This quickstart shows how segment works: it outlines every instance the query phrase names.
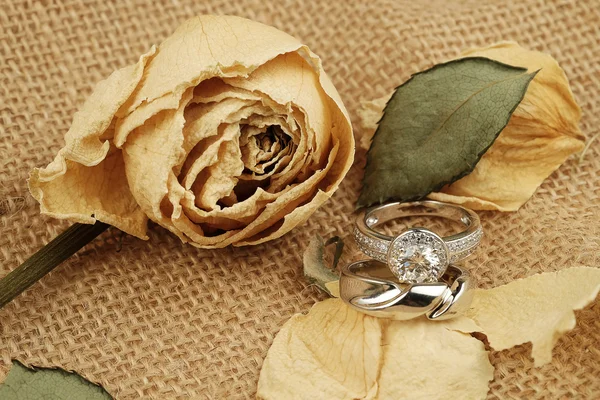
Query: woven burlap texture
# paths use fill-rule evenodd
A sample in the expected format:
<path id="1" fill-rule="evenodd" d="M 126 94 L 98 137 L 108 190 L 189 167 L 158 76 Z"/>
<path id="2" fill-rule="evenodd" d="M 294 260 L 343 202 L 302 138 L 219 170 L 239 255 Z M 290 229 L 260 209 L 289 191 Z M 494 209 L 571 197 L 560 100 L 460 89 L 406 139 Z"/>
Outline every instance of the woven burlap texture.
<path id="1" fill-rule="evenodd" d="M 38 206 L 28 193 L 26 181 L 30 169 L 48 164 L 60 147 L 73 115 L 95 84 L 113 70 L 131 64 L 153 44 L 161 42 L 186 18 L 203 13 L 235 14 L 271 24 L 299 38 L 319 54 L 354 119 L 360 101 L 384 95 L 415 72 L 457 55 L 462 49 L 513 39 L 527 47 L 552 54 L 566 71 L 583 112 L 582 129 L 589 140 L 600 131 L 600 1 L 445 2 L 377 1 L 241 1 L 29 0 L 1 0 L 0 19 L 0 276 L 9 272 L 69 224 L 40 216 Z M 206 251 L 187 245 L 156 225 L 145 242 L 111 229 L 0 312 L 0 381 L 14 358 L 30 364 L 72 369 L 99 383 L 118 399 L 153 398 L 191 398 L 228 399 L 253 398 L 262 361 L 279 328 L 293 313 L 302 312 L 324 296 L 302 280 L 301 253 L 316 232 L 326 236 L 350 231 L 365 152 L 359 152 L 354 166 L 337 194 L 306 223 L 281 239 L 257 247 Z M 593 142 L 581 160 L 576 155 L 552 175 L 518 213 L 481 213 L 486 235 L 479 252 L 467 265 L 484 288 L 543 271 L 553 271 L 576 265 L 600 266 L 600 139 Z M 558 341 L 552 364 L 533 369 L 528 345 L 490 355 L 496 371 L 488 398 L 517 399 L 600 398 L 600 301 L 577 313 L 578 326 Z"/>

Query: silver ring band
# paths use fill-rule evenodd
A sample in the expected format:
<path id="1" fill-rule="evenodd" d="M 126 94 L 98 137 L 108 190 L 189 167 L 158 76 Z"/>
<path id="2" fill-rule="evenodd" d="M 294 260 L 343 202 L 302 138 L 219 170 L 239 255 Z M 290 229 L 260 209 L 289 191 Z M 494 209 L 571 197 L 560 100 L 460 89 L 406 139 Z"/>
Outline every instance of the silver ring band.
<path id="1" fill-rule="evenodd" d="M 406 285 L 399 283 L 394 278 L 391 271 L 385 264 L 375 260 L 361 260 L 345 266 L 341 272 L 340 283 L 340 297 L 348 304 L 359 311 L 373 316 L 398 320 L 412 319 L 424 315 L 429 319 L 436 320 L 449 319 L 462 314 L 468 309 L 472 301 L 473 293 L 470 289 L 472 284 L 469 273 L 453 265 L 449 266 L 439 282 Z"/>
<path id="2" fill-rule="evenodd" d="M 483 233 L 479 218 L 475 212 L 461 206 L 434 201 L 427 200 L 409 203 L 389 203 L 371 208 L 360 213 L 357 219 L 354 234 L 357 244 L 362 252 L 378 261 L 387 262 L 400 281 L 409 283 L 434 282 L 443 274 L 447 266 L 458 262 L 472 254 L 480 243 Z M 390 236 L 374 229 L 388 221 L 409 216 L 429 216 L 440 217 L 460 222 L 465 226 L 465 230 L 457 234 L 443 238 L 424 228 L 413 228 L 395 237 Z M 429 257 L 427 261 L 429 270 L 422 268 L 418 271 L 411 267 L 408 271 L 407 263 L 411 252 L 420 252 L 419 256 Z"/>

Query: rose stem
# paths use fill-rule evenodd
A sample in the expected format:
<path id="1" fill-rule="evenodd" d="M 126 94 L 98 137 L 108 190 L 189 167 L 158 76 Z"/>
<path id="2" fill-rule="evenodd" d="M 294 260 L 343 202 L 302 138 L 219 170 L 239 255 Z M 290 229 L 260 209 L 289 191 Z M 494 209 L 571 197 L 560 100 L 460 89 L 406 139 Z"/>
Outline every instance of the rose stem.
<path id="1" fill-rule="evenodd" d="M 75 223 L 34 254 L 22 264 L 0 280 L 0 308 L 1 308 L 79 250 L 95 238 L 110 226 L 97 220 L 94 225 Z"/>

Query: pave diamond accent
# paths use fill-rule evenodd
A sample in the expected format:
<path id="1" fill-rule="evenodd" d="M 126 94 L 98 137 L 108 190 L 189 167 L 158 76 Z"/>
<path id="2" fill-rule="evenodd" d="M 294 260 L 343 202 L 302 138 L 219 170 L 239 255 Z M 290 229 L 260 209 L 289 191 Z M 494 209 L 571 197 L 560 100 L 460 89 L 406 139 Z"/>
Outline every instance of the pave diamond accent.
<path id="1" fill-rule="evenodd" d="M 387 258 L 388 265 L 390 269 L 401 282 L 414 283 L 437 282 L 439 278 L 444 272 L 448 264 L 448 252 L 447 247 L 443 239 L 431 231 L 424 229 L 411 229 L 396 237 L 392 242 L 389 248 Z"/>
<path id="2" fill-rule="evenodd" d="M 483 236 L 483 231 L 480 227 L 478 230 L 466 237 L 447 241 L 446 242 L 447 247 L 450 254 L 449 261 L 450 264 L 455 263 L 465 258 L 473 253 L 476 249 Z M 354 232 L 355 239 L 360 249 L 365 255 L 382 262 L 387 262 L 387 253 L 390 245 L 390 241 L 370 237 L 362 233 L 359 229 L 355 227 Z"/>

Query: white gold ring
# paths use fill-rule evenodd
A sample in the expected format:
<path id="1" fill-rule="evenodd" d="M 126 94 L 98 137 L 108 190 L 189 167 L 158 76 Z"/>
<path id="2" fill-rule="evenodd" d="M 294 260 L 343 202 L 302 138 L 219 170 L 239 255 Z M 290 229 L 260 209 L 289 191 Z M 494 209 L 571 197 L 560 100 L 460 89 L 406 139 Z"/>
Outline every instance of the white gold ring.
<path id="1" fill-rule="evenodd" d="M 460 206 L 436 201 L 426 200 L 409 203 L 389 203 L 374 207 L 364 211 L 357 217 L 354 235 L 357 243 L 362 252 L 376 260 L 387 263 L 390 269 L 401 283 L 416 283 L 437 282 L 444 273 L 448 265 L 456 263 L 471 255 L 480 243 L 483 233 L 477 214 L 471 210 Z M 411 228 L 395 237 L 390 236 L 374 229 L 389 221 L 410 216 L 427 216 L 440 217 L 460 222 L 465 226 L 465 230 L 452 236 L 442 237 L 425 228 Z"/>
<path id="2" fill-rule="evenodd" d="M 453 318 L 464 313 L 469 307 L 473 298 L 472 279 L 467 271 L 453 265 L 449 266 L 439 281 L 434 283 L 404 284 L 397 282 L 390 270 L 385 264 L 375 260 L 361 260 L 348 265 L 342 269 L 339 283 L 340 287 L 340 296 L 344 302 L 361 312 L 377 317 L 399 320 L 405 320 L 419 317 L 423 315 L 432 320 L 440 320 Z"/>

